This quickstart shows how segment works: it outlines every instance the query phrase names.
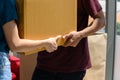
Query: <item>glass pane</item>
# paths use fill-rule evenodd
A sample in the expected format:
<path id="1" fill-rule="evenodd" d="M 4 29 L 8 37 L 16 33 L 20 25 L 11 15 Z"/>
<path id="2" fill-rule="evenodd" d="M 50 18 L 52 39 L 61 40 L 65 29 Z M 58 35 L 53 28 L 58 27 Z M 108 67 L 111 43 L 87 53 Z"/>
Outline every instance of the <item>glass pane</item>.
<path id="1" fill-rule="evenodd" d="M 116 12 L 117 10 L 116 15 L 116 46 L 115 59 L 114 72 L 114 80 L 120 80 L 120 0 L 117 0 L 117 8 Z"/>
<path id="2" fill-rule="evenodd" d="M 117 25 L 117 35 L 119 35 L 120 37 L 120 0 L 118 0 L 117 3 L 117 16 L 116 14 L 117 18 L 116 16 L 117 20 L 116 19 L 117 23 L 116 21 Z"/>

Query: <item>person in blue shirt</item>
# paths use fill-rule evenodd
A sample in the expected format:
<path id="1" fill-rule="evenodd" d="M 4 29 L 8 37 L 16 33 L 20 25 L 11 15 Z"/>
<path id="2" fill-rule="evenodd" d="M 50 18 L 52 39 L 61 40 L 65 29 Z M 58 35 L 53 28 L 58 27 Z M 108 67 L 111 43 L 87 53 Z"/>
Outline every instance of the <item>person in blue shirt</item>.
<path id="1" fill-rule="evenodd" d="M 61 37 L 59 36 L 56 37 L 43 40 L 35 40 L 21 39 L 18 34 L 17 23 L 17 19 L 18 21 L 17 16 L 16 5 L 16 1 L 14 0 L 0 0 L 0 80 L 13 80 L 11 79 L 11 75 L 10 64 L 8 54 L 9 56 L 9 50 L 10 50 L 14 52 L 24 52 L 33 50 L 38 48 L 45 47 L 47 52 L 52 52 L 57 49 L 57 47 L 56 40 Z"/>

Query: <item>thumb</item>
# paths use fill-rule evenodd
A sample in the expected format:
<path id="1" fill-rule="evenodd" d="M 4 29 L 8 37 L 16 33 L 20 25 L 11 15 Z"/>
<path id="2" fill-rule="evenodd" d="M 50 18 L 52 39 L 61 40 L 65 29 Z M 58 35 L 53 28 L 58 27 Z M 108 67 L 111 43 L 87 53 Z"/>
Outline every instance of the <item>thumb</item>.
<path id="1" fill-rule="evenodd" d="M 72 34 L 67 34 L 62 37 L 67 41 L 69 40 L 74 36 Z"/>
<path id="2" fill-rule="evenodd" d="M 65 39 L 66 39 L 70 36 L 67 34 L 62 37 Z"/>
<path id="3" fill-rule="evenodd" d="M 59 35 L 55 37 L 56 42 L 63 37 L 60 35 Z"/>

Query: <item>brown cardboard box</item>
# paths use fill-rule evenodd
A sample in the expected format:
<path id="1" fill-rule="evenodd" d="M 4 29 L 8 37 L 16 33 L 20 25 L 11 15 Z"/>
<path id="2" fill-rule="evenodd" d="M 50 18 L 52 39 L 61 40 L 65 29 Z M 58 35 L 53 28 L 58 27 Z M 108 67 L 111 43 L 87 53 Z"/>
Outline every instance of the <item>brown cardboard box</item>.
<path id="1" fill-rule="evenodd" d="M 19 24 L 18 22 L 20 37 L 28 39 L 35 39 L 33 40 L 40 39 L 45 39 L 50 37 L 54 37 L 58 35 L 63 35 L 70 32 L 70 31 L 75 30 L 76 30 L 77 20 L 77 0 L 17 0 L 17 4 L 19 19 Z M 38 48 L 37 52 L 39 50 Z"/>

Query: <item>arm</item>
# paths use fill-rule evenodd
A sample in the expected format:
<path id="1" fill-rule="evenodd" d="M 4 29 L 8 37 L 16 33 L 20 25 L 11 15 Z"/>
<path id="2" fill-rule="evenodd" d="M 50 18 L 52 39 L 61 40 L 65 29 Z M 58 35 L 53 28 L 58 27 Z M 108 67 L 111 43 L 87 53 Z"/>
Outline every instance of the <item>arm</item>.
<path id="1" fill-rule="evenodd" d="M 45 40 L 34 40 L 20 39 L 19 34 L 18 36 L 18 31 L 17 26 L 14 20 L 13 21 L 7 22 L 7 23 L 3 25 L 4 35 L 5 33 L 6 40 L 10 49 L 12 50 L 10 51 L 17 52 L 25 52 L 33 50 L 39 48 L 45 47 L 48 52 L 51 52 L 57 49 L 56 41 L 59 37 L 47 39 Z"/>
<path id="2" fill-rule="evenodd" d="M 65 44 L 66 48 L 68 46 L 73 46 L 73 47 L 77 46 L 77 45 L 81 39 L 90 35 L 94 33 L 104 27 L 105 23 L 105 19 L 103 11 L 102 10 L 98 12 L 97 15 L 94 16 L 94 20 L 91 25 L 84 29 L 78 32 L 74 31 L 64 36 L 65 39 L 67 40 Z"/>
<path id="3" fill-rule="evenodd" d="M 83 37 L 85 37 L 89 36 L 89 35 L 94 33 L 104 27 L 106 22 L 105 19 L 105 17 L 103 11 L 99 11 L 101 12 L 98 12 L 98 14 L 94 16 L 94 19 L 92 23 L 90 23 L 92 24 L 88 26 L 88 27 L 81 31 L 79 32 L 81 33 Z"/>

